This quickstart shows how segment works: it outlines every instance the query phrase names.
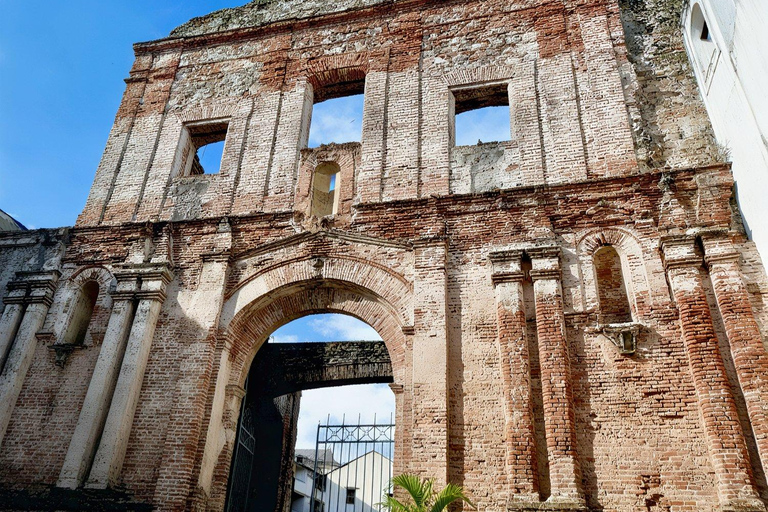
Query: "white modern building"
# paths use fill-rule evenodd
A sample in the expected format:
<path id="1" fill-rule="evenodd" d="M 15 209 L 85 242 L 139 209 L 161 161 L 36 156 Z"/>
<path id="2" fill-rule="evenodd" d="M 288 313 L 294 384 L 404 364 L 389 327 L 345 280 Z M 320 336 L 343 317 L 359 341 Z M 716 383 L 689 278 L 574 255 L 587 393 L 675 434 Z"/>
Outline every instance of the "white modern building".
<path id="1" fill-rule="evenodd" d="M 381 503 L 389 489 L 392 472 L 392 460 L 378 452 L 370 451 L 342 465 L 335 461 L 333 453 L 329 450 L 324 454 L 318 455 L 318 464 L 315 465 L 315 450 L 297 450 L 294 462 L 294 483 L 291 504 L 291 512 L 380 512 L 384 509 Z M 313 498 L 316 502 L 314 510 L 310 509 Z"/>
<path id="2" fill-rule="evenodd" d="M 685 7 L 682 18 L 685 45 L 718 141 L 732 161 L 738 201 L 747 230 L 757 246 L 764 263 L 768 265 L 768 95 L 765 88 L 768 83 L 768 45 L 765 41 L 765 29 L 768 25 L 768 0 L 690 0 Z"/>
<path id="3" fill-rule="evenodd" d="M 371 451 L 327 473 L 327 489 L 323 496 L 326 512 L 378 512 L 386 510 L 381 504 L 385 495 L 389 490 L 389 486 L 392 475 L 392 460 L 375 451 Z"/>
<path id="4" fill-rule="evenodd" d="M 296 449 L 294 459 L 294 479 L 291 503 L 291 512 L 310 512 L 313 497 L 318 501 L 315 508 L 316 512 L 322 512 L 325 506 L 322 500 L 322 494 L 326 487 L 326 473 L 340 465 L 335 461 L 333 452 L 329 450 L 317 455 L 318 463 L 315 464 L 316 451 L 312 449 Z M 313 491 L 316 486 L 316 491 L 313 496 Z"/>

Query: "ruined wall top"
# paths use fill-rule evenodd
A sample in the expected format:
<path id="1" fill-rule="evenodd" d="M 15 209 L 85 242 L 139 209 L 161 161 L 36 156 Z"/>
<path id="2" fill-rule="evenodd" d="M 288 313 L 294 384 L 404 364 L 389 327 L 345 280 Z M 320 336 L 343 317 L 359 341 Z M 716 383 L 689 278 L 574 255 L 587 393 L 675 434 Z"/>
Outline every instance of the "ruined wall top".
<path id="1" fill-rule="evenodd" d="M 347 222 L 359 205 L 450 195 L 475 194 L 522 187 L 565 184 L 627 176 L 659 168 L 686 168 L 717 163 L 709 125 L 674 24 L 652 1 L 626 4 L 593 0 L 342 0 L 332 3 L 319 0 L 257 0 L 240 7 L 222 10 L 193 20 L 173 31 L 171 39 L 139 44 L 118 114 L 86 205 L 78 221 L 79 226 L 162 220 L 176 221 L 280 212 Z M 315 103 L 361 94 L 361 133 L 357 141 L 310 147 L 309 138 Z M 497 107 L 510 125 L 479 144 L 457 137 L 463 113 L 485 107 Z M 220 160 L 204 168 L 197 153 L 213 143 L 223 144 Z"/>
<path id="2" fill-rule="evenodd" d="M 191 37 L 237 29 L 257 27 L 280 21 L 292 20 L 362 8 L 386 2 L 391 3 L 398 0 L 339 0 L 332 2 L 325 0 L 254 0 L 243 6 L 219 10 L 204 16 L 194 18 L 170 32 L 172 37 Z"/>

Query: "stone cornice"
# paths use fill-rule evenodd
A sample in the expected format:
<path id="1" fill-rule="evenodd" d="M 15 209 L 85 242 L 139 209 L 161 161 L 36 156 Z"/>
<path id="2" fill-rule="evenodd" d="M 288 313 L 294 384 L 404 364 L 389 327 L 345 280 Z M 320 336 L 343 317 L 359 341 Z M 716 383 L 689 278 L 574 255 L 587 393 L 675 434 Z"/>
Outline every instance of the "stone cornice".
<path id="1" fill-rule="evenodd" d="M 557 245 L 547 245 L 545 246 L 533 247 L 524 249 L 526 253 L 532 260 L 541 259 L 550 259 L 559 258 L 561 252 L 561 248 Z"/>
<path id="2" fill-rule="evenodd" d="M 530 271 L 530 276 L 532 281 L 547 280 L 561 280 L 561 271 L 558 267 L 558 269 L 534 269 Z"/>
<path id="3" fill-rule="evenodd" d="M 52 303 L 54 294 L 56 290 L 61 273 L 57 270 L 51 270 L 47 271 L 27 271 L 17 272 L 14 279 L 7 286 L 8 294 L 3 298 L 3 303 L 8 304 L 23 304 L 42 303 L 49 307 Z"/>
<path id="4" fill-rule="evenodd" d="M 664 256 L 664 266 L 665 270 L 683 268 L 698 267 L 702 265 L 703 261 L 702 257 L 696 253 L 696 238 L 694 234 L 685 234 L 667 235 L 660 237 L 659 246 Z"/>
<path id="5" fill-rule="evenodd" d="M 518 272 L 505 272 L 493 273 L 491 277 L 492 283 L 494 286 L 501 283 L 514 282 L 521 282 L 525 280 L 525 274 L 522 270 Z"/>

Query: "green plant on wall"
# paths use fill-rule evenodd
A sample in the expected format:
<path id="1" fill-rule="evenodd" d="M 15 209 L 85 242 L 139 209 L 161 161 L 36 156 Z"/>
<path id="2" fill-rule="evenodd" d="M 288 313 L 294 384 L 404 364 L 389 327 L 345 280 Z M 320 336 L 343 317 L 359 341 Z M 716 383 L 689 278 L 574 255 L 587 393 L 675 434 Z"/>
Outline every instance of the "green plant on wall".
<path id="1" fill-rule="evenodd" d="M 434 491 L 432 479 L 423 479 L 413 474 L 403 474 L 392 478 L 392 484 L 403 489 L 410 495 L 411 503 L 405 504 L 391 496 L 386 496 L 383 504 L 389 512 L 440 512 L 447 509 L 450 504 L 456 501 L 463 501 L 474 508 L 473 504 L 465 494 L 462 487 L 450 483 L 439 492 Z"/>

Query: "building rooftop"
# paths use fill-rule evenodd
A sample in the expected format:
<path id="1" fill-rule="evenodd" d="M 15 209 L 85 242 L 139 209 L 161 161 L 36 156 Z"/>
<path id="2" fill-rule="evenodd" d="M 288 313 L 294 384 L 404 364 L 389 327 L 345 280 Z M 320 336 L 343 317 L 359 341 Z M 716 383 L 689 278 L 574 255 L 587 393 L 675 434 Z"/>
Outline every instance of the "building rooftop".
<path id="1" fill-rule="evenodd" d="M 25 231 L 28 229 L 26 227 L 11 216 L 2 210 L 0 210 L 0 231 Z"/>

